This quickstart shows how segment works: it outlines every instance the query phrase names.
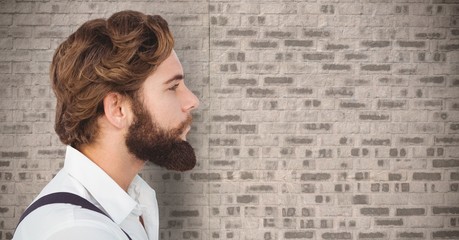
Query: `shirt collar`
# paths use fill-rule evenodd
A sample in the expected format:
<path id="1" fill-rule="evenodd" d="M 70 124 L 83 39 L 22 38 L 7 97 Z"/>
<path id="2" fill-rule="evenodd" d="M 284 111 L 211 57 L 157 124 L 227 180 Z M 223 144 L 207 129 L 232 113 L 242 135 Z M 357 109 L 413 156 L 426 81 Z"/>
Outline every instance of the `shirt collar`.
<path id="1" fill-rule="evenodd" d="M 127 193 L 104 171 L 92 161 L 83 154 L 71 146 L 67 146 L 64 168 L 67 172 L 84 186 L 87 190 L 102 207 L 115 223 L 120 224 L 136 207 L 138 203 Z"/>

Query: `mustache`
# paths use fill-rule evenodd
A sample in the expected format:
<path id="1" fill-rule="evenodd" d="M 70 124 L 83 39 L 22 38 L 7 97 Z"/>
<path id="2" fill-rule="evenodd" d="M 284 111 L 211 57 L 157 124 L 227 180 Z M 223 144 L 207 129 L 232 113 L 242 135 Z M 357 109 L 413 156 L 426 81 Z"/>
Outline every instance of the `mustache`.
<path id="1" fill-rule="evenodd" d="M 185 120 L 179 124 L 179 126 L 172 130 L 174 136 L 180 136 L 192 123 L 193 118 L 192 117 L 190 113 Z"/>

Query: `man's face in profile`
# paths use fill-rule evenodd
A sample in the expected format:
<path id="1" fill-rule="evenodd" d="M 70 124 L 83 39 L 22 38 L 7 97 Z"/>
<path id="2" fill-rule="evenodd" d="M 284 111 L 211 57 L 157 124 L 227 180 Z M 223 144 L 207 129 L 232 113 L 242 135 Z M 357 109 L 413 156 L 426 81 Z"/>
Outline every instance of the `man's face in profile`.
<path id="1" fill-rule="evenodd" d="M 191 118 L 191 111 L 199 106 L 199 102 L 195 95 L 185 86 L 183 76 L 183 70 L 174 50 L 169 57 L 162 63 L 158 67 L 155 72 L 148 77 L 140 90 L 140 95 L 139 99 L 134 99 L 132 105 L 132 110 L 134 114 L 134 118 L 126 136 L 126 144 L 129 150 L 136 158 L 153 163 L 170 170 L 183 171 L 192 169 L 196 163 L 196 157 L 193 149 L 190 144 L 186 141 L 186 134 L 190 130 Z"/>

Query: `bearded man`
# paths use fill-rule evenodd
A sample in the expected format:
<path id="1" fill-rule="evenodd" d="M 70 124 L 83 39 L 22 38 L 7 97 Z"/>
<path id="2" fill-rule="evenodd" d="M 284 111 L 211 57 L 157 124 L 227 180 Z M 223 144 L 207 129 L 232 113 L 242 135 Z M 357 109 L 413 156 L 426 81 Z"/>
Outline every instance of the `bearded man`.
<path id="1" fill-rule="evenodd" d="M 200 100 L 185 86 L 182 66 L 173 48 L 174 40 L 167 23 L 163 18 L 132 11 L 121 11 L 106 19 L 97 19 L 86 22 L 63 42 L 56 51 L 51 66 L 51 77 L 52 87 L 57 99 L 55 129 L 61 141 L 67 145 L 64 167 L 42 191 L 23 215 L 14 235 L 15 240 L 88 239 L 107 240 L 122 239 L 149 240 L 158 239 L 158 208 L 155 192 L 137 175 L 148 161 L 170 170 L 184 171 L 192 169 L 196 163 L 195 151 L 185 139 L 191 125 L 191 111 L 198 107 Z"/>

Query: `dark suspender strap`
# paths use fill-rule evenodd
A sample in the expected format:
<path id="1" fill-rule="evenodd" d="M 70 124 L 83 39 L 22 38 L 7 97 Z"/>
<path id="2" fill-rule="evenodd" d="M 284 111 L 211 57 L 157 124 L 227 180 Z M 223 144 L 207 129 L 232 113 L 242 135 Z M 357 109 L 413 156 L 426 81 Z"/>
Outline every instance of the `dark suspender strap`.
<path id="1" fill-rule="evenodd" d="M 97 207 L 93 204 L 87 200 L 75 194 L 70 193 L 66 192 L 56 192 L 58 193 L 53 193 L 42 197 L 29 206 L 23 214 L 20 219 L 18 224 L 19 225 L 25 217 L 38 208 L 46 205 L 59 203 L 70 204 L 82 207 L 82 208 L 97 212 L 111 219 L 110 217 Z M 131 240 L 130 236 L 124 231 L 124 230 L 120 229 L 125 233 L 129 240 Z"/>

